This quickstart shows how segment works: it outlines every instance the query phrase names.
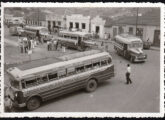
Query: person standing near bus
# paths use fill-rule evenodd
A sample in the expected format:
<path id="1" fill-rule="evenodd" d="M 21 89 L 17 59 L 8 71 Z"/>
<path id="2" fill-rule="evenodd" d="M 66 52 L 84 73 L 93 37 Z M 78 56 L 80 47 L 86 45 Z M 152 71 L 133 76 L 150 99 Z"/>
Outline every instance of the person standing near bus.
<path id="1" fill-rule="evenodd" d="M 131 68 L 129 64 L 127 64 L 127 68 L 126 77 L 126 84 L 130 84 L 129 83 L 131 84 L 132 82 L 130 78 L 131 70 Z"/>
<path id="2" fill-rule="evenodd" d="M 54 50 L 57 50 L 57 44 L 56 46 L 57 42 L 55 39 L 53 42 L 53 46 Z"/>
<path id="3" fill-rule="evenodd" d="M 18 36 L 18 46 L 21 52 L 22 53 L 23 53 L 22 42 L 22 40 L 20 36 Z"/>

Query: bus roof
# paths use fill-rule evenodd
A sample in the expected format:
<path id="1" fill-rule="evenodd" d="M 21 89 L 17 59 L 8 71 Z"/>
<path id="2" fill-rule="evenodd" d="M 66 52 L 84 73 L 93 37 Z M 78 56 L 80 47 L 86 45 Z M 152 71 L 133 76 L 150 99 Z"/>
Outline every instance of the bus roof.
<path id="1" fill-rule="evenodd" d="M 119 41 L 123 43 L 130 44 L 133 42 L 141 42 L 142 44 L 142 40 L 139 38 L 135 36 L 127 34 L 122 34 L 118 35 L 115 37 L 117 41 Z"/>
<path id="2" fill-rule="evenodd" d="M 73 59 L 82 57 L 94 54 L 100 53 L 102 51 L 98 50 L 91 50 L 89 51 L 83 52 L 71 54 L 69 55 L 65 55 L 58 58 L 62 60 L 64 61 Z"/>
<path id="3" fill-rule="evenodd" d="M 38 67 L 31 68 L 29 69 L 21 70 L 17 67 L 10 68 L 6 71 L 16 79 L 14 80 L 19 80 L 25 78 L 29 76 L 34 76 L 38 74 L 38 75 L 43 72 L 46 71 L 51 71 L 51 70 L 55 71 L 59 69 L 60 68 L 64 68 L 66 66 L 73 66 L 76 62 L 77 64 L 81 64 L 85 61 L 92 60 L 97 60 L 97 58 L 99 58 L 110 57 L 109 53 L 105 52 L 100 52 L 102 53 L 99 53 L 91 55 L 81 57 L 73 59 L 66 61 L 62 61 L 49 64 L 40 66 Z"/>
<path id="4" fill-rule="evenodd" d="M 64 31 L 60 31 L 60 33 L 65 34 L 74 35 L 81 36 L 90 35 L 90 33 L 83 32 L 79 31 L 72 31 L 62 30 Z"/>
<path id="5" fill-rule="evenodd" d="M 25 26 L 25 30 L 26 29 L 39 30 L 45 28 L 43 29 L 48 29 L 46 27 L 38 26 Z"/>

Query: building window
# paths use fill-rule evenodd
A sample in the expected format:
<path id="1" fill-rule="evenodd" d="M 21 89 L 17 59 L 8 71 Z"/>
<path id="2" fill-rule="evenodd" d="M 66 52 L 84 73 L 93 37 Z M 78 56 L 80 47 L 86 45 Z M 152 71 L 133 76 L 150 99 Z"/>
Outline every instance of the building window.
<path id="1" fill-rule="evenodd" d="M 129 34 L 133 34 L 133 27 L 129 27 Z"/>
<path id="2" fill-rule="evenodd" d="M 73 22 L 70 22 L 70 27 L 68 28 L 73 28 Z"/>
<path id="3" fill-rule="evenodd" d="M 58 20 L 58 25 L 61 26 L 61 22 L 59 21 Z"/>
<path id="4" fill-rule="evenodd" d="M 82 29 L 86 29 L 85 23 L 82 23 Z"/>
<path id="5" fill-rule="evenodd" d="M 119 34 L 124 33 L 124 30 L 122 26 L 119 26 Z"/>
<path id="6" fill-rule="evenodd" d="M 79 28 L 79 23 L 76 22 L 75 25 L 78 30 Z"/>

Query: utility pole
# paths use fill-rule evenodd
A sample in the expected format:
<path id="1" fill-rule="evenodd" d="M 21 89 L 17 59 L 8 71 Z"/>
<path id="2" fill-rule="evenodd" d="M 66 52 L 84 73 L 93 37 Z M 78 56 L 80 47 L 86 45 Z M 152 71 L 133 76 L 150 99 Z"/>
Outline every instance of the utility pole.
<path id="1" fill-rule="evenodd" d="M 39 7 L 37 12 L 38 16 L 38 26 L 40 26 L 39 23 Z"/>
<path id="2" fill-rule="evenodd" d="M 137 35 L 137 28 L 138 20 L 138 16 L 139 8 L 137 8 L 136 13 L 137 11 L 136 18 L 136 37 Z"/>

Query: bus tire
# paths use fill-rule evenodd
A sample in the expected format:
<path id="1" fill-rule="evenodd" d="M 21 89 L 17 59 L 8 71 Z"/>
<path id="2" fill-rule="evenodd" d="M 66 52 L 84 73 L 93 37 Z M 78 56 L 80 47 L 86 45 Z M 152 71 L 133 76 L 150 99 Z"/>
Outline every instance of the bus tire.
<path id="1" fill-rule="evenodd" d="M 40 99 L 37 97 L 31 97 L 27 102 L 27 109 L 31 111 L 36 109 L 40 107 L 41 103 Z"/>
<path id="2" fill-rule="evenodd" d="M 87 82 L 86 89 L 87 92 L 92 92 L 96 90 L 97 86 L 97 84 L 96 80 L 92 79 L 91 79 Z"/>

